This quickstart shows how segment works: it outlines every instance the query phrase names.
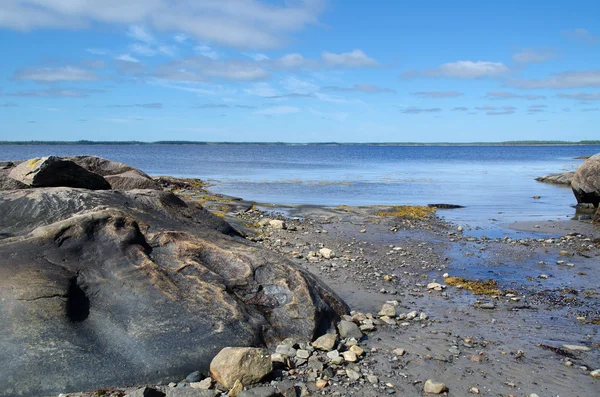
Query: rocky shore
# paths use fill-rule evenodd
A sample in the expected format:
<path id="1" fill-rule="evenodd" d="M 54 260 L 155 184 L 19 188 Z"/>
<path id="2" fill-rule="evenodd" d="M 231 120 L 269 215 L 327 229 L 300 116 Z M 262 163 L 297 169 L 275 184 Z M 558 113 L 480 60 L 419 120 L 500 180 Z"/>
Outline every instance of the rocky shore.
<path id="1" fill-rule="evenodd" d="M 506 236 L 486 238 L 467 226 L 447 223 L 439 215 L 453 206 L 411 207 L 277 207 L 214 194 L 201 181 L 139 175 L 118 188 L 95 181 L 102 190 L 77 187 L 36 187 L 8 176 L 24 163 L 3 166 L 0 182 L 11 190 L 1 192 L 0 258 L 2 294 L 0 306 L 4 320 L 0 326 L 1 385 L 13 385 L 1 395 L 46 395 L 87 390 L 62 396 L 286 396 L 417 396 L 443 394 L 451 396 L 594 396 L 600 389 L 600 298 L 597 281 L 600 277 L 600 230 L 589 222 L 546 222 L 519 231 L 506 229 Z M 89 301 L 82 311 L 69 308 L 80 291 Z M 89 166 L 80 157 L 78 165 L 91 173 L 103 167 Z M 582 190 L 581 197 L 594 199 L 588 184 Z M 40 386 L 58 393 L 29 392 Z M 137 182 L 154 186 L 136 189 Z"/>

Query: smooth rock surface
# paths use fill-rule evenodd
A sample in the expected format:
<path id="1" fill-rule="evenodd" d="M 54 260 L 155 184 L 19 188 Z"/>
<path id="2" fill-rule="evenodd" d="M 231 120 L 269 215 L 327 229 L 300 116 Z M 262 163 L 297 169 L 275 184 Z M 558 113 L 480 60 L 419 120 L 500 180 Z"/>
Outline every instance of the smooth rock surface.
<path id="1" fill-rule="evenodd" d="M 156 190 L 98 191 L 60 187 L 0 191 L 0 360 L 0 396 L 27 395 L 51 395 L 74 390 L 95 390 L 103 387 L 128 384 L 156 384 L 177 381 L 196 369 L 206 373 L 213 357 L 225 346 L 248 346 L 275 343 L 287 337 L 309 340 L 331 328 L 335 319 L 347 312 L 347 306 L 330 290 L 309 273 L 300 270 L 285 258 L 256 246 L 239 237 L 227 223 L 192 202 L 187 203 L 172 194 Z"/>
<path id="2" fill-rule="evenodd" d="M 268 350 L 264 349 L 254 348 L 226 347 L 215 356 L 210 365 L 210 372 L 212 377 L 218 382 L 227 388 L 233 388 L 238 380 L 244 386 L 255 384 L 269 374 L 270 374 L 273 368 Z"/>
<path id="3" fill-rule="evenodd" d="M 429 379 L 425 382 L 424 387 L 424 392 L 430 394 L 440 394 L 446 391 L 447 389 L 445 384 L 431 379 Z"/>
<path id="4" fill-rule="evenodd" d="M 578 203 L 590 203 L 597 207 L 599 206 L 600 202 L 600 152 L 585 161 L 577 170 L 574 175 L 571 186 Z"/>
<path id="5" fill-rule="evenodd" d="M 23 162 L 11 169 L 8 177 L 30 187 L 66 187 L 81 188 L 93 190 L 103 190 L 110 189 L 110 184 L 100 175 L 90 172 L 73 162 L 68 160 L 64 160 L 55 156 L 49 156 L 36 159 L 31 159 Z"/>

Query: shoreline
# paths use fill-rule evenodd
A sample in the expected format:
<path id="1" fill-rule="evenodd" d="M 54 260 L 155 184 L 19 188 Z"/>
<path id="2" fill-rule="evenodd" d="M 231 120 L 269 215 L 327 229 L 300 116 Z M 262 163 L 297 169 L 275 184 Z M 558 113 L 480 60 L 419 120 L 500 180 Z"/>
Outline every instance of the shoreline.
<path id="1" fill-rule="evenodd" d="M 489 238 L 473 236 L 464 228 L 430 214 L 418 219 L 375 216 L 382 209 L 365 207 L 279 206 L 258 203 L 249 212 L 225 214 L 225 219 L 234 223 L 264 219 L 279 219 L 293 226 L 292 230 L 250 229 L 248 238 L 291 259 L 299 266 L 318 276 L 348 303 L 353 311 L 376 314 L 385 302 L 396 299 L 405 311 L 416 310 L 427 314 L 432 321 L 420 327 L 393 325 L 380 327 L 366 340 L 366 349 L 372 349 L 368 360 L 381 380 L 403 396 L 422 396 L 420 388 L 425 379 L 433 377 L 446 383 L 452 396 L 470 395 L 474 387 L 483 395 L 567 395 L 575 397 L 591 396 L 599 385 L 583 368 L 600 367 L 600 301 L 596 281 L 600 276 L 600 270 L 595 264 L 600 256 L 600 228 L 585 222 L 568 220 L 558 221 L 520 222 L 502 225 L 525 235 Z M 480 294 L 446 283 L 445 273 L 463 279 L 467 286 L 492 280 L 502 293 Z M 586 345 L 591 351 L 568 358 L 552 352 L 547 346 L 560 349 L 562 345 Z M 323 246 L 341 254 L 332 260 L 310 256 L 309 250 Z M 356 395 L 375 396 L 392 391 L 378 390 L 363 384 L 354 389 Z M 406 349 L 407 356 L 393 364 L 391 351 L 396 348 Z M 341 388 L 330 387 L 324 395 L 345 395 Z M 429 289 L 430 283 L 440 283 L 444 288 L 441 293 Z"/>

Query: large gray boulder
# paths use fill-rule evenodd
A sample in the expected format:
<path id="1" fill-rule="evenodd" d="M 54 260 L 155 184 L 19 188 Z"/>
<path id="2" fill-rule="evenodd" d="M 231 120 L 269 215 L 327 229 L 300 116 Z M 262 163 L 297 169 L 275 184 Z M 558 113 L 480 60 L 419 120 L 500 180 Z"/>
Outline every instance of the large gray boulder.
<path id="1" fill-rule="evenodd" d="M 123 385 L 155 384 L 177 380 L 196 369 L 207 373 L 212 358 L 225 346 L 267 346 L 286 338 L 311 339 L 325 332 L 348 307 L 324 284 L 283 257 L 255 245 L 238 236 L 227 223 L 191 202 L 187 203 L 170 193 L 148 190 L 116 191 L 95 191 L 62 187 L 6 191 L 0 192 L 0 383 L 0 396 L 37 396 Z"/>
<path id="2" fill-rule="evenodd" d="M 148 189 L 161 190 L 162 188 L 159 183 L 155 181 L 148 175 L 142 171 L 126 164 L 110 160 L 95 156 L 74 156 L 64 158 L 72 161 L 91 172 L 95 173 L 104 177 L 109 183 L 112 189 L 119 190 Z"/>
<path id="3" fill-rule="evenodd" d="M 600 202 L 600 152 L 585 161 L 576 171 L 572 181 L 571 186 L 578 203 L 590 203 L 597 207 L 599 206 Z"/>
<path id="4" fill-rule="evenodd" d="M 22 184 L 32 187 L 59 187 L 59 186 L 99 190 L 110 189 L 109 183 L 101 176 L 91 172 L 83 168 L 71 161 L 62 159 L 55 156 L 49 156 L 25 161 L 10 169 L 8 177 Z"/>

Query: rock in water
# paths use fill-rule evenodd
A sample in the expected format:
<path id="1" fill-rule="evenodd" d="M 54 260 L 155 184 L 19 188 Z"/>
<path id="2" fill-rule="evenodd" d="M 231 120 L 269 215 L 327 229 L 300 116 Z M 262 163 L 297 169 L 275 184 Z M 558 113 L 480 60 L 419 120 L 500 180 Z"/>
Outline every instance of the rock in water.
<path id="1" fill-rule="evenodd" d="M 572 182 L 575 172 L 566 172 L 562 173 L 547 175 L 535 178 L 535 180 L 540 182 L 568 186 L 570 186 Z"/>
<path id="2" fill-rule="evenodd" d="M 28 186 L 35 187 L 57 187 L 61 186 L 66 187 L 81 188 L 93 190 L 101 190 L 110 189 L 110 184 L 100 175 L 90 172 L 71 161 L 62 159 L 55 156 L 50 156 L 41 158 L 24 161 L 12 169 L 8 176 L 17 181 Z"/>
<path id="3" fill-rule="evenodd" d="M 312 275 L 297 268 L 287 259 L 250 243 L 238 236 L 227 223 L 192 202 L 188 204 L 172 194 L 155 190 L 97 191 L 59 187 L 0 191 L 0 372 L 0 396 L 38 396 L 127 384 L 155 384 L 176 381 L 195 370 L 206 373 L 213 357 L 225 346 L 252 346 L 275 343 L 288 337 L 306 340 L 322 334 L 347 310 L 347 306 L 329 289 Z"/>
<path id="4" fill-rule="evenodd" d="M 227 388 L 233 388 L 237 380 L 244 386 L 251 385 L 257 383 L 271 372 L 273 368 L 269 353 L 267 349 L 226 347 L 219 352 L 214 358 L 210 364 L 210 374 L 215 380 Z"/>
<path id="5" fill-rule="evenodd" d="M 578 203 L 590 203 L 597 207 L 599 206 L 600 202 L 600 152 L 587 160 L 578 168 L 574 175 L 571 186 Z"/>

